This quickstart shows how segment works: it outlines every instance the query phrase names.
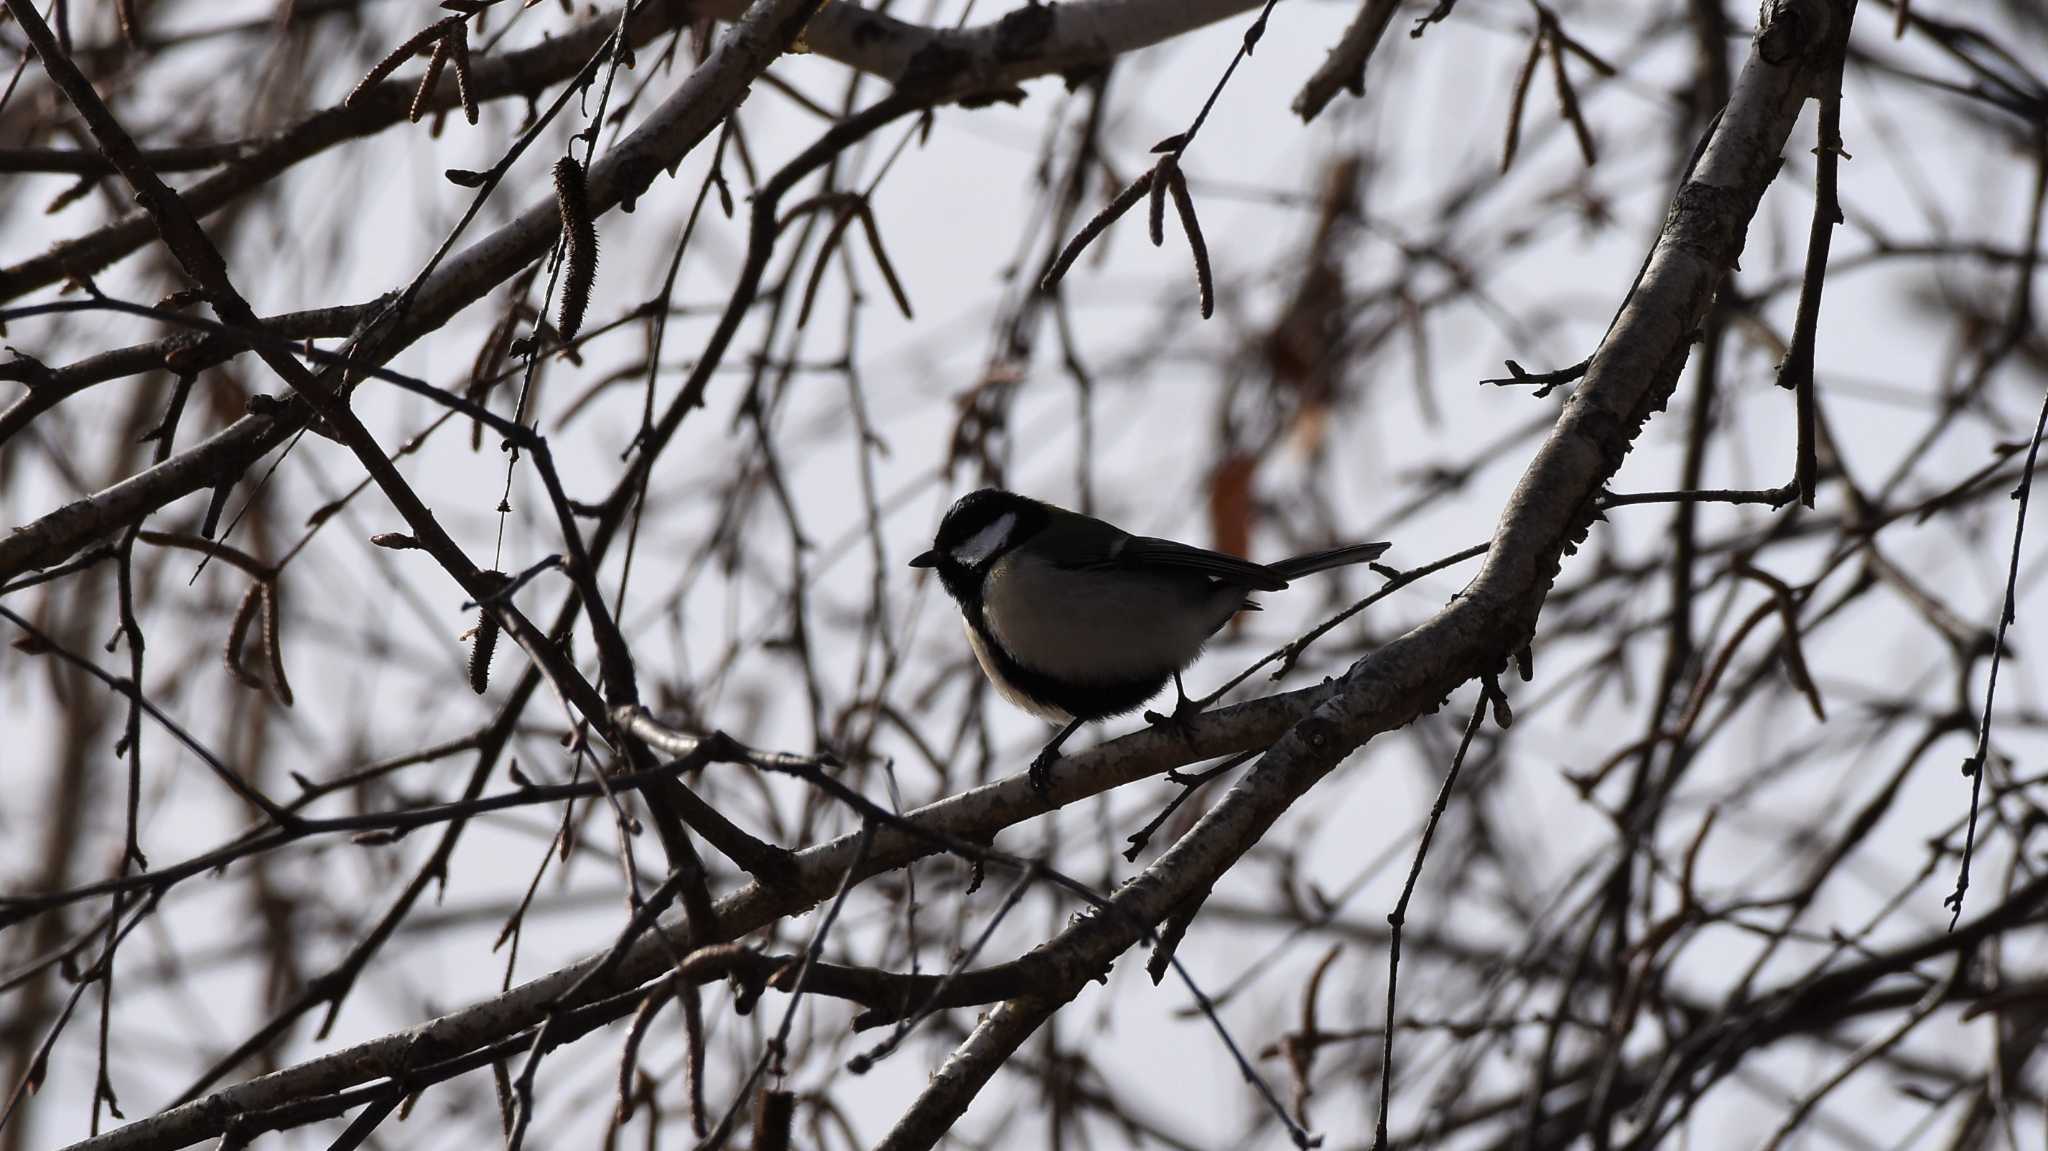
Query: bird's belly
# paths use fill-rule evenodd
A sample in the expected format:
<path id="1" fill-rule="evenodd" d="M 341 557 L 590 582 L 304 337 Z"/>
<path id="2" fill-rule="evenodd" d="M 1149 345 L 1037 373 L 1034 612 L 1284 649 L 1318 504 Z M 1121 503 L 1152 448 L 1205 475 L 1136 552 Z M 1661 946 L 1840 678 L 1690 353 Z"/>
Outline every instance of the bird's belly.
<path id="1" fill-rule="evenodd" d="M 1015 556 L 999 562 L 984 585 L 982 613 L 989 634 L 1010 658 L 1030 672 L 1077 684 L 1129 684 L 1142 681 L 1161 682 L 1193 661 L 1209 637 L 1243 604 L 1243 589 L 1220 586 L 1203 577 L 1155 576 L 1129 572 L 1101 573 L 1062 569 Z"/>
<path id="2" fill-rule="evenodd" d="M 991 655 L 987 643 L 977 629 L 963 617 L 963 628 L 978 663 L 987 678 L 1005 700 L 1027 713 L 1055 724 L 1065 724 L 1074 717 L 1050 701 L 1037 698 L 1030 694 L 1006 673 L 1000 661 Z"/>

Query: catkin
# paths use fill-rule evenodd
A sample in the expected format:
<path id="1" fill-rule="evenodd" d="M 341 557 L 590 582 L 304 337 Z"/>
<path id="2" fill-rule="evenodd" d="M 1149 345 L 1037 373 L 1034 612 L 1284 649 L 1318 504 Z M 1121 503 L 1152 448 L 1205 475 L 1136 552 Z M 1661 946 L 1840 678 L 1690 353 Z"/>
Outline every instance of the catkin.
<path id="1" fill-rule="evenodd" d="M 458 19 L 451 17 L 429 25 L 396 48 L 373 67 L 344 99 L 344 106 L 352 108 L 380 83 L 430 41 L 444 34 L 448 20 Z"/>
<path id="2" fill-rule="evenodd" d="M 450 50 L 450 38 L 444 35 L 436 43 L 425 72 L 409 109 L 409 120 L 416 123 L 425 115 L 429 108 L 441 75 L 447 62 Z"/>
<path id="3" fill-rule="evenodd" d="M 450 47 L 450 62 L 453 67 L 458 92 L 467 121 L 473 125 L 479 122 L 479 110 L 470 73 L 470 52 L 465 25 L 458 23 L 452 29 L 445 41 Z"/>
<path id="4" fill-rule="evenodd" d="M 754 1133 L 753 1145 L 756 1151 L 786 1151 L 790 1145 L 790 1135 L 796 1100 L 795 1094 L 784 1091 L 772 1091 L 764 1087 L 758 1090 L 755 1100 Z"/>
<path id="5" fill-rule="evenodd" d="M 262 683 L 245 668 L 242 662 L 242 654 L 248 635 L 262 605 L 262 583 L 258 581 L 250 584 L 235 614 L 226 643 L 224 653 L 225 666 L 234 679 L 246 686 L 260 689 Z"/>
<path id="6" fill-rule="evenodd" d="M 481 603 L 479 607 L 479 619 L 474 634 L 468 669 L 470 686 L 477 695 L 487 693 L 489 669 L 501 625 L 491 603 Z M 481 573 L 483 582 L 493 595 L 505 585 L 506 577 L 501 571 L 487 570 Z"/>
<path id="7" fill-rule="evenodd" d="M 597 264 L 597 236 L 589 208 L 583 168 L 573 157 L 563 156 L 554 167 L 555 188 L 565 244 L 562 286 L 557 328 L 562 343 L 571 343 L 580 329 L 586 312 Z"/>
<path id="8" fill-rule="evenodd" d="M 489 670 L 500 626 L 498 620 L 486 609 L 481 615 L 473 637 L 473 643 L 468 668 L 470 686 L 476 694 L 481 695 L 487 693 Z"/>
<path id="9" fill-rule="evenodd" d="M 262 610 L 260 635 L 269 661 L 272 689 L 279 701 L 286 707 L 291 707 L 294 701 L 292 692 L 286 676 L 280 644 L 280 620 L 281 612 L 275 580 L 262 583 Z"/>

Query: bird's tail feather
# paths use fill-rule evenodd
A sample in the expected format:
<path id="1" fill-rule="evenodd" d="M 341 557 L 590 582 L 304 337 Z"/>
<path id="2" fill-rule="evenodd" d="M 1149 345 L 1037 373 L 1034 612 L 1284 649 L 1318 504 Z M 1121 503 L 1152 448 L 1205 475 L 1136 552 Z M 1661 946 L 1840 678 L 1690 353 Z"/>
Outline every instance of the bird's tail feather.
<path id="1" fill-rule="evenodd" d="M 1332 568 L 1371 561 L 1385 552 L 1391 546 L 1385 542 L 1374 542 L 1340 547 L 1290 558 L 1267 565 L 1276 575 L 1289 580 Z"/>

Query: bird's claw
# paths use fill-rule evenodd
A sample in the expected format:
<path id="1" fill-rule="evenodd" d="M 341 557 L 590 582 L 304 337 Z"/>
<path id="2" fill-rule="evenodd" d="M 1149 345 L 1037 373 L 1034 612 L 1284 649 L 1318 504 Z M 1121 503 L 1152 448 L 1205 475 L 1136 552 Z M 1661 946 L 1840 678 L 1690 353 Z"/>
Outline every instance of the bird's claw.
<path id="1" fill-rule="evenodd" d="M 1153 726 L 1170 726 L 1178 733 L 1184 735 L 1188 722 L 1203 710 L 1203 703 L 1181 695 L 1171 713 L 1164 713 L 1148 710 L 1143 713 L 1144 719 Z"/>
<path id="2" fill-rule="evenodd" d="M 1030 765 L 1027 776 L 1029 784 L 1035 793 L 1043 800 L 1050 804 L 1050 775 L 1053 764 L 1062 757 L 1056 748 L 1049 748 L 1040 751 Z"/>

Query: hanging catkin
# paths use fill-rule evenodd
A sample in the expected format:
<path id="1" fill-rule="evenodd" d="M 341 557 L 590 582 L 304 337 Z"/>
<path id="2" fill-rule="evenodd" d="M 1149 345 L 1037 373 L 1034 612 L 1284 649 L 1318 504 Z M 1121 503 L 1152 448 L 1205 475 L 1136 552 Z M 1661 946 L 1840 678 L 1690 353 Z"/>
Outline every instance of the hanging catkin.
<path id="1" fill-rule="evenodd" d="M 554 165 L 555 186 L 565 245 L 562 286 L 557 328 L 564 345 L 573 342 L 585 315 L 597 264 L 597 239 L 587 200 L 583 168 L 573 157 L 565 156 Z"/>

